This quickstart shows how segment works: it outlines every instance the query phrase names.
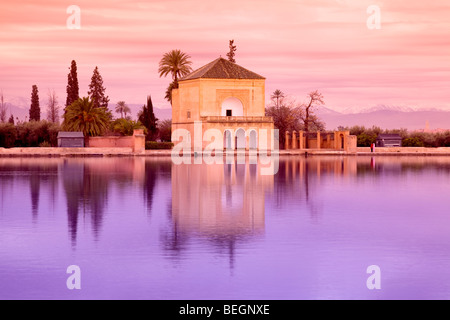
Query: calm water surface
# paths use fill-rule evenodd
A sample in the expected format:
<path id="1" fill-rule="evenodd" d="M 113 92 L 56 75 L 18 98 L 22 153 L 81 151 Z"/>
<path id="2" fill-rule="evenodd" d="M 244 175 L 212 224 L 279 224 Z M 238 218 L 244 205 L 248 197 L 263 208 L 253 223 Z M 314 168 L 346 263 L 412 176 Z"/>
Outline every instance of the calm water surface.
<path id="1" fill-rule="evenodd" d="M 450 299 L 450 159 L 438 157 L 390 157 L 288 157 L 280 158 L 279 171 L 275 176 L 260 175 L 261 164 L 172 164 L 170 158 L 80 158 L 58 159 L 36 158 L 0 158 L 0 299 Z M 66 286 L 68 265 L 78 265 L 81 269 L 81 290 L 69 290 Z M 365 282 L 370 275 L 365 271 L 369 265 L 378 265 L 381 271 L 381 290 L 369 290 Z"/>

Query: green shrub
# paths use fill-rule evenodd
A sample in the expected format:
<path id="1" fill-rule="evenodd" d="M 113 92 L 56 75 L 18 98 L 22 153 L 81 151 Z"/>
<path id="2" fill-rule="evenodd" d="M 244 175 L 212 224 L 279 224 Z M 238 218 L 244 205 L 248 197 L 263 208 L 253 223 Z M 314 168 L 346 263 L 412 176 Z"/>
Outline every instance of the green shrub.
<path id="1" fill-rule="evenodd" d="M 357 136 L 357 143 L 358 147 L 370 147 L 370 145 L 376 141 L 377 137 L 377 135 L 373 134 L 368 134 L 364 132 L 358 135 Z"/>
<path id="2" fill-rule="evenodd" d="M 171 119 L 167 119 L 169 120 L 164 120 L 160 122 L 158 122 L 158 125 L 159 137 L 161 141 L 170 142 L 171 140 L 171 126 L 172 122 Z"/>
<path id="3" fill-rule="evenodd" d="M 52 146 L 57 146 L 57 135 L 60 130 L 60 126 L 57 124 L 43 120 L 41 121 L 36 121 L 24 122 L 17 124 L 16 128 L 17 132 L 17 135 L 15 143 L 15 147 L 37 147 L 46 140 Z"/>
<path id="4" fill-rule="evenodd" d="M 45 141 L 41 143 L 40 142 L 39 147 L 51 147 L 51 144 L 47 141 Z"/>
<path id="5" fill-rule="evenodd" d="M 424 147 L 439 147 L 438 142 L 436 138 L 436 134 L 431 133 L 419 132 L 414 132 L 408 137 L 413 138 L 415 138 L 421 141 Z"/>
<path id="6" fill-rule="evenodd" d="M 173 143 L 169 142 L 161 142 L 151 141 L 147 141 L 145 145 L 145 149 L 147 150 L 162 149 L 173 149 L 171 148 L 175 145 Z"/>
<path id="7" fill-rule="evenodd" d="M 446 132 L 438 133 L 436 138 L 438 146 L 445 147 L 450 147 L 450 131 L 444 131 Z"/>
<path id="8" fill-rule="evenodd" d="M 423 141 L 418 137 L 416 136 L 417 137 L 412 137 L 406 138 L 402 140 L 402 146 L 405 147 L 423 147 L 424 145 Z"/>
<path id="9" fill-rule="evenodd" d="M 111 126 L 113 131 L 120 134 L 124 136 L 132 136 L 135 129 L 144 129 L 144 134 L 147 130 L 141 123 L 141 122 L 123 118 L 119 118 L 113 122 Z"/>
<path id="10" fill-rule="evenodd" d="M 17 135 L 16 126 L 15 128 L 14 124 L 8 123 L 0 123 L 0 147 L 2 147 L 9 148 L 14 147 Z"/>
<path id="11" fill-rule="evenodd" d="M 57 140 L 58 132 L 62 130 L 60 125 L 56 123 L 51 123 L 51 122 L 49 123 L 48 132 L 49 136 L 47 141 L 49 142 L 51 147 L 57 147 L 58 140 L 57 142 Z"/>

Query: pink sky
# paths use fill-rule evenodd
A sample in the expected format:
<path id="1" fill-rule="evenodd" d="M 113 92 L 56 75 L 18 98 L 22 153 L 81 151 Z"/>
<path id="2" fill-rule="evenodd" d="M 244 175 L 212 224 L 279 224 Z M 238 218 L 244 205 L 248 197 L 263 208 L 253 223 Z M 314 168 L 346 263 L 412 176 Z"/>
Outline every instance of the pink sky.
<path id="1" fill-rule="evenodd" d="M 230 0 L 224 1 L 206 0 L 163 0 L 159 1 L 111 0 L 89 1 L 79 0 L 5 1 L 0 2 L 0 87 L 8 103 L 22 100 L 24 107 L 28 107 L 33 83 L 38 85 L 42 107 L 46 105 L 48 89 L 55 89 L 61 105 L 65 104 L 67 79 L 71 60 L 77 61 L 81 97 L 86 95 L 93 70 L 98 65 L 113 108 L 117 101 L 124 100 L 130 104 L 145 104 L 147 94 L 152 94 L 154 107 L 171 108 L 164 98 L 165 90 L 171 79 L 158 77 L 158 63 L 164 53 L 172 49 L 180 49 L 192 56 L 194 70 L 228 52 L 228 41 L 233 38 L 237 46 L 236 59 L 238 64 L 266 77 L 266 103 L 274 89 L 279 89 L 300 101 L 304 100 L 307 93 L 317 89 L 323 93 L 327 108 L 339 111 L 349 108 L 367 108 L 380 104 L 421 108 L 450 108 L 450 2 L 446 0 L 419 1 L 403 0 L 307 0 L 303 1 L 287 0 Z M 66 25 L 68 6 L 74 4 L 81 8 L 81 30 L 69 30 Z M 366 22 L 370 15 L 366 10 L 371 5 L 378 5 L 381 11 L 381 29 L 369 31 Z"/>

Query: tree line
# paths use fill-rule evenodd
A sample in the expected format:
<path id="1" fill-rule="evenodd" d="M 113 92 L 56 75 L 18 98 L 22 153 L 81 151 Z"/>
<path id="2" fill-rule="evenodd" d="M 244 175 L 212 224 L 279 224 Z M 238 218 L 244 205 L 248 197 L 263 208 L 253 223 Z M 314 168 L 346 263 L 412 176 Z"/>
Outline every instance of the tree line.
<path id="1" fill-rule="evenodd" d="M 398 129 L 383 129 L 377 126 L 369 127 L 355 125 L 351 127 L 339 127 L 338 130 L 349 131 L 351 135 L 357 136 L 357 143 L 358 147 L 368 147 L 375 142 L 379 134 L 397 134 L 402 138 L 402 147 L 450 147 L 450 130 L 447 130 L 439 132 L 410 131 L 404 128 Z"/>
<path id="2" fill-rule="evenodd" d="M 274 127 L 279 130 L 279 141 L 280 147 L 283 147 L 285 142 L 285 134 L 287 131 L 291 132 L 295 131 L 316 132 L 325 130 L 325 123 L 316 115 L 316 107 L 324 104 L 324 96 L 317 90 L 310 92 L 307 96 L 306 102 L 298 102 L 284 94 L 281 90 L 277 89 L 271 94 L 271 103 L 266 107 L 265 112 L 266 116 L 272 117 L 274 122 Z"/>
<path id="3" fill-rule="evenodd" d="M 0 147 L 23 147 L 56 146 L 56 138 L 58 131 L 82 131 L 85 136 L 112 135 L 132 135 L 135 129 L 144 129 L 147 141 L 153 141 L 159 139 L 163 141 L 170 141 L 171 129 L 171 120 L 160 121 L 155 117 L 151 97 L 147 96 L 147 103 L 142 106 L 137 115 L 137 120 L 133 120 L 130 115 L 131 111 L 125 101 L 118 101 L 114 111 L 121 116 L 114 120 L 112 113 L 108 106 L 110 100 L 106 93 L 106 89 L 103 84 L 103 79 L 96 65 L 89 85 L 89 89 L 86 97 L 80 97 L 76 62 L 72 60 L 66 86 L 67 97 L 64 109 L 59 105 L 57 96 L 54 90 L 48 92 L 47 119 L 41 119 L 41 107 L 39 99 L 39 91 L 37 85 L 32 86 L 29 120 L 21 121 L 15 120 L 13 115 L 6 121 L 7 108 L 3 94 L 0 90 Z M 63 109 L 63 115 L 58 114 Z"/>
<path id="4" fill-rule="evenodd" d="M 171 141 L 171 120 L 160 121 L 155 117 L 151 97 L 147 96 L 147 101 L 138 112 L 136 121 L 130 117 L 131 111 L 125 101 L 118 101 L 114 111 L 121 116 L 115 120 L 108 106 L 110 100 L 106 93 L 106 89 L 103 84 L 103 79 L 97 66 L 94 70 L 86 97 L 81 97 L 78 79 L 76 61 L 72 59 L 67 78 L 66 91 L 67 95 L 64 109 L 59 105 L 55 90 L 48 90 L 47 120 L 41 119 L 41 107 L 39 97 L 39 91 L 37 85 L 32 85 L 31 100 L 29 112 L 29 121 L 21 122 L 17 119 L 16 124 L 12 113 L 6 125 L 6 105 L 2 92 L 0 92 L 0 146 L 39 146 L 56 145 L 56 135 L 59 130 L 74 131 L 82 131 L 85 136 L 95 136 L 109 134 L 131 135 L 134 129 L 144 129 L 147 142 L 156 140 Z M 178 49 L 165 53 L 159 63 L 158 73 L 161 78 L 171 75 L 172 79 L 166 91 L 165 98 L 172 104 L 172 90 L 178 87 L 178 79 L 192 72 L 190 56 Z M 235 55 L 236 47 L 233 40 L 229 40 L 228 60 L 235 63 Z M 28 132 L 30 138 L 25 137 Z M 64 112 L 60 116 L 60 111 Z"/>

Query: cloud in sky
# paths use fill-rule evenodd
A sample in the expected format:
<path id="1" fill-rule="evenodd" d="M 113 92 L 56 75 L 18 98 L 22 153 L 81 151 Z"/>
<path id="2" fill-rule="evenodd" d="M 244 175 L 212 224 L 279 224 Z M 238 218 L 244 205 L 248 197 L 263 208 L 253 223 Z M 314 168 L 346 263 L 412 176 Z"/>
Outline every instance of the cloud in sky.
<path id="1" fill-rule="evenodd" d="M 228 53 L 228 40 L 234 39 L 237 46 L 236 59 L 238 64 L 266 77 L 266 99 L 277 88 L 301 101 L 309 91 L 318 89 L 324 94 L 327 107 L 338 110 L 358 107 L 365 108 L 379 104 L 392 105 L 408 105 L 422 107 L 450 108 L 450 3 L 446 0 L 424 1 L 332 0 L 281 1 L 251 0 L 210 1 L 206 0 L 166 0 L 156 1 L 114 0 L 86 1 L 44 0 L 40 1 L 24 0 L 18 3 L 0 2 L 0 86 L 6 98 L 30 97 L 32 84 L 37 84 L 41 93 L 41 104 L 45 105 L 47 89 L 56 89 L 61 104 L 65 103 L 68 68 L 72 59 L 77 61 L 81 95 L 86 95 L 93 70 L 98 66 L 113 105 L 121 99 L 131 104 L 144 104 L 149 93 L 157 107 L 171 107 L 164 99 L 165 90 L 171 79 L 158 77 L 158 63 L 163 54 L 172 49 L 179 49 L 191 55 L 194 69 Z M 67 7 L 74 4 L 81 8 L 81 30 L 70 30 L 66 28 Z M 371 5 L 378 5 L 381 11 L 381 30 L 368 30 L 366 23 L 369 16 L 366 9 Z"/>

